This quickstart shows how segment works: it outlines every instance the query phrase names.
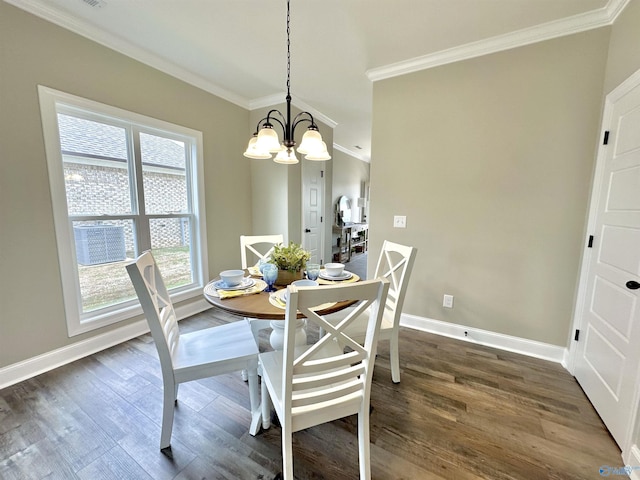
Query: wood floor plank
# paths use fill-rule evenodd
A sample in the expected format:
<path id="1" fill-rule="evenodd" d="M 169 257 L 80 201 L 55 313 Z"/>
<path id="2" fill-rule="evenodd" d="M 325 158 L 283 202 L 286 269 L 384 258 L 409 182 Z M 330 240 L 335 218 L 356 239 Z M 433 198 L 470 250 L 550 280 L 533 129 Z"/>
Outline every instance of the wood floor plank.
<path id="1" fill-rule="evenodd" d="M 77 472 L 78 478 L 82 480 L 128 480 L 132 479 L 141 480 L 153 480 L 153 478 L 119 446 L 115 446 L 99 458 Z"/>

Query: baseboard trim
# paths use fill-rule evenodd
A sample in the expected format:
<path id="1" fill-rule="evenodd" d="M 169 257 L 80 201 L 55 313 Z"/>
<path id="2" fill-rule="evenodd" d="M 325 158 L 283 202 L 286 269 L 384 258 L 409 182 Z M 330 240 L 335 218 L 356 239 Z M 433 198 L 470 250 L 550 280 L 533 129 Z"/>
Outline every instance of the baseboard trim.
<path id="1" fill-rule="evenodd" d="M 0 390 L 7 387 L 85 357 L 149 332 L 147 321 L 143 319 L 132 323 L 49 352 L 0 368 Z M 177 317 L 182 319 L 211 308 L 210 304 L 202 299 L 194 302 L 189 302 L 175 308 Z"/>
<path id="2" fill-rule="evenodd" d="M 400 324 L 402 326 L 474 343 L 559 363 L 566 367 L 565 363 L 567 354 L 567 348 L 484 330 L 408 314 L 402 314 Z"/>
<path id="3" fill-rule="evenodd" d="M 141 320 L 125 326 L 19 362 L 0 369 L 0 389 L 4 388 L 108 348 L 149 332 L 146 320 Z M 551 361 L 565 365 L 568 353 L 567 348 L 479 329 L 407 314 L 403 314 L 401 318 L 402 326 L 466 341 Z M 210 304 L 202 300 L 175 307 L 179 320 L 211 308 Z M 640 454 L 636 464 L 640 465 Z"/>

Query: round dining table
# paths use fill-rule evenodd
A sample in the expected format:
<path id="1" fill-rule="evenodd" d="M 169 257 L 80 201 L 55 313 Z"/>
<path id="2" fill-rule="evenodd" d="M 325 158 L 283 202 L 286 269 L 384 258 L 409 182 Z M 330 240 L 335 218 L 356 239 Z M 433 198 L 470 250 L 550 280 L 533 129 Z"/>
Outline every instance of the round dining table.
<path id="1" fill-rule="evenodd" d="M 282 295 L 262 291 L 258 293 L 252 293 L 235 296 L 231 298 L 221 298 L 213 293 L 211 286 L 220 280 L 216 278 L 206 285 L 204 291 L 204 297 L 212 305 L 228 313 L 250 319 L 256 319 L 269 320 L 272 331 L 270 338 L 270 344 L 276 350 L 282 350 L 284 345 L 285 305 L 281 300 Z M 354 304 L 353 300 L 322 305 L 316 312 L 321 315 L 326 315 L 340 311 Z M 296 345 L 305 345 L 307 340 L 303 314 L 298 313 L 298 317 L 296 337 Z M 350 282 L 359 281 L 359 277 L 354 274 Z M 337 283 L 319 280 L 319 284 Z M 286 288 L 286 286 L 275 287 L 280 290 Z M 246 270 L 246 274 L 250 276 L 250 272 Z M 258 277 L 251 277 L 260 281 Z"/>

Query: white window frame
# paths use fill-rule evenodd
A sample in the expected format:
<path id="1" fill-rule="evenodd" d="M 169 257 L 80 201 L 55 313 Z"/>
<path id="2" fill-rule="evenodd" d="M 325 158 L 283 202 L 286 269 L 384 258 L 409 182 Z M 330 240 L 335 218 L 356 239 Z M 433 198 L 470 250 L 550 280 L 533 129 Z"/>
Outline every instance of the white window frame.
<path id="1" fill-rule="evenodd" d="M 80 288 L 78 283 L 77 264 L 73 226 L 68 214 L 64 170 L 57 119 L 58 107 L 62 109 L 79 109 L 107 117 L 123 120 L 142 131 L 152 133 L 156 132 L 169 137 L 182 137 L 192 147 L 187 161 L 191 160 L 191 187 L 193 191 L 192 207 L 195 233 L 191 240 L 193 283 L 186 287 L 177 288 L 170 292 L 172 301 L 177 302 L 201 297 L 203 288 L 209 276 L 208 269 L 203 158 L 203 142 L 202 133 L 198 131 L 86 99 L 39 85 L 38 90 L 45 147 L 51 193 L 52 205 L 67 327 L 69 337 L 77 335 L 118 322 L 130 319 L 143 313 L 137 299 L 88 313 L 82 313 Z M 157 216 L 147 215 L 152 218 Z"/>

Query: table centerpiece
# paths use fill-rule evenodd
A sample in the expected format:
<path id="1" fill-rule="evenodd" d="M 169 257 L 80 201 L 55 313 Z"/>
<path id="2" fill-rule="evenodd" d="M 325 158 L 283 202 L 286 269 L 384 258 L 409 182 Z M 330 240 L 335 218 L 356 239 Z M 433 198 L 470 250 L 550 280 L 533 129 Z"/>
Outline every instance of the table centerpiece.
<path id="1" fill-rule="evenodd" d="M 285 286 L 296 280 L 304 278 L 304 272 L 307 262 L 310 258 L 310 252 L 303 249 L 301 245 L 291 242 L 287 246 L 280 244 L 275 245 L 268 263 L 274 263 L 278 268 L 278 278 L 275 283 L 276 285 Z"/>

